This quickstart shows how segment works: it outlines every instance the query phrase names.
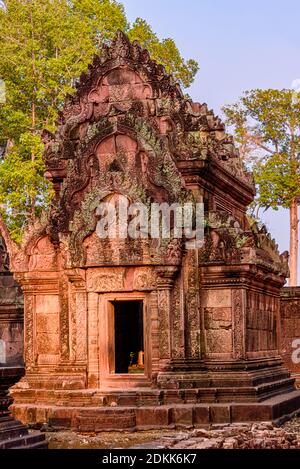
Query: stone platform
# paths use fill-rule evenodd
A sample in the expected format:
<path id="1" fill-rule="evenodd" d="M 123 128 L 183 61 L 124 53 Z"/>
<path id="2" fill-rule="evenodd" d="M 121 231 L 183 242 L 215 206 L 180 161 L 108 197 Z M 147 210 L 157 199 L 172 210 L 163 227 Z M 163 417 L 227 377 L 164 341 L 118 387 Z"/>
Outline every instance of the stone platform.
<path id="1" fill-rule="evenodd" d="M 279 422 L 289 418 L 299 412 L 300 406 L 300 391 L 296 390 L 267 399 L 262 402 L 209 402 L 201 403 L 197 402 L 196 397 L 198 390 L 183 390 L 177 393 L 177 403 L 175 397 L 175 392 L 164 397 L 164 402 L 160 401 L 162 405 L 150 405 L 155 399 L 159 398 L 159 393 L 150 392 L 147 394 L 129 391 L 126 393 L 112 392 L 105 396 L 101 396 L 95 392 L 93 396 L 94 404 L 85 407 L 78 405 L 80 400 L 80 392 L 73 391 L 73 400 L 68 392 L 68 401 L 63 399 L 62 390 L 57 393 L 57 404 L 49 405 L 45 403 L 19 404 L 13 408 L 14 416 L 29 424 L 46 423 L 54 429 L 70 429 L 83 432 L 95 432 L 117 430 L 143 430 L 163 428 L 185 427 L 189 428 L 217 423 L 227 423 L 265 421 Z M 133 402 L 144 402 L 144 405 L 133 405 Z M 98 400 L 99 405 L 95 405 Z"/>
<path id="2" fill-rule="evenodd" d="M 286 366 L 299 387 L 300 384 L 300 361 L 299 363 L 300 350 L 299 346 L 300 342 L 300 287 L 284 287 L 281 293 L 280 304 L 281 314 L 280 312 L 281 330 L 281 353 Z"/>

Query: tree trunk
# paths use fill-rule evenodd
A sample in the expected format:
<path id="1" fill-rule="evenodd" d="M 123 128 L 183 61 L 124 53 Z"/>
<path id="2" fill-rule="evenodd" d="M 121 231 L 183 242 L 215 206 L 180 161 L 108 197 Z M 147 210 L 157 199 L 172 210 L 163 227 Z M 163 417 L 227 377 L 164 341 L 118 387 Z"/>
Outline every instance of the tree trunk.
<path id="1" fill-rule="evenodd" d="M 290 269 L 290 273 L 289 286 L 297 286 L 298 280 L 297 282 L 298 266 L 298 202 L 296 198 L 294 198 L 291 203 L 290 208 L 290 263 L 289 265 Z"/>

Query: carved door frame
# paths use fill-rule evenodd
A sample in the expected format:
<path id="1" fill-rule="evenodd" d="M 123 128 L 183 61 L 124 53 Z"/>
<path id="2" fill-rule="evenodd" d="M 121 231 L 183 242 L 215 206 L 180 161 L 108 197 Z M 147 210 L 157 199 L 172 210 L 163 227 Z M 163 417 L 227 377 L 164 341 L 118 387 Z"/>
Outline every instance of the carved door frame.
<path id="1" fill-rule="evenodd" d="M 100 388 L 133 388 L 143 386 L 150 384 L 149 379 L 151 375 L 151 356 L 150 335 L 151 319 L 148 314 L 149 310 L 148 304 L 149 298 L 149 293 L 145 292 L 117 292 L 115 293 L 99 293 L 97 305 L 98 315 L 99 361 L 99 374 Z M 114 308 L 113 301 L 143 301 L 143 307 L 144 350 L 145 354 L 145 373 L 140 375 L 132 374 L 114 373 Z"/>

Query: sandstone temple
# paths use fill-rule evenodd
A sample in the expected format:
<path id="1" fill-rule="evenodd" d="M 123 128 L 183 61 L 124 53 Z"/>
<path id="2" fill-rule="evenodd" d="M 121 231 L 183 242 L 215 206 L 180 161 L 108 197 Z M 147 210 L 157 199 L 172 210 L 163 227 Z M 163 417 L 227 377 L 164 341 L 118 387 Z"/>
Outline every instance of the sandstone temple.
<path id="1" fill-rule="evenodd" d="M 231 137 L 226 134 L 223 123 L 203 104 L 195 103 L 185 96 L 177 83 L 135 42 L 131 43 L 120 31 L 112 44 L 95 57 L 87 73 L 81 77 L 75 94 L 67 97 L 64 109 L 60 114 L 56 134 L 44 132 L 46 177 L 53 185 L 55 194 L 48 214 L 28 228 L 21 246 L 13 243 L 3 225 L 0 232 L 10 255 L 10 270 L 24 293 L 24 348 L 25 374 L 11 389 L 13 415 L 24 423 L 43 423 L 85 431 L 161 427 L 256 420 L 277 420 L 300 409 L 300 394 L 281 356 L 282 334 L 291 315 L 289 307 L 279 305 L 283 286 L 288 275 L 288 256 L 280 253 L 265 228 L 249 220 L 245 213 L 255 194 L 252 176 L 244 167 Z M 205 237 L 201 246 L 183 239 L 127 238 L 101 239 L 96 232 L 99 204 L 103 201 L 116 201 L 121 198 L 148 206 L 152 203 L 194 202 L 204 204 Z M 14 326 L 13 340 L 16 351 L 20 342 L 19 326 Z M 3 280 L 0 296 L 6 295 Z M 282 320 L 281 309 L 287 312 Z"/>

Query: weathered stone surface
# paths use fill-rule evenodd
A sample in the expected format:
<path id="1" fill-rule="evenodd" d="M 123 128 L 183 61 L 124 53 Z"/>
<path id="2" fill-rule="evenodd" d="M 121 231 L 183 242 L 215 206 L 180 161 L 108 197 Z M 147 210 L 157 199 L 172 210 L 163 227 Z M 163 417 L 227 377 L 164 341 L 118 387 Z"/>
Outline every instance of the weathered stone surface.
<path id="1" fill-rule="evenodd" d="M 278 428 L 269 422 L 265 422 L 261 424 L 237 424 L 227 425 L 226 427 L 217 429 L 217 425 L 212 426 L 215 428 L 193 430 L 192 432 L 179 434 L 160 438 L 155 441 L 134 446 L 137 448 L 143 448 L 145 449 L 157 447 L 162 447 L 165 449 L 300 449 L 299 418 L 286 423 L 283 427 Z"/>
<path id="2" fill-rule="evenodd" d="M 300 287 L 286 287 L 282 289 L 281 298 L 281 312 L 280 316 L 281 322 L 281 353 L 285 363 L 295 379 L 298 386 L 300 385 Z"/>
<path id="3" fill-rule="evenodd" d="M 9 269 L 9 257 L 6 244 L 4 239 L 0 234 L 0 366 L 23 366 L 23 295 L 20 287 L 15 281 Z"/>
<path id="4" fill-rule="evenodd" d="M 9 387 L 15 384 L 21 378 L 24 373 L 23 350 L 23 297 L 20 286 L 16 283 L 9 269 L 9 257 L 6 243 L 3 237 L 0 235 L 0 449 L 15 449 L 20 448 L 24 449 L 45 448 L 48 446 L 44 436 L 38 432 L 30 433 L 25 425 L 11 416 L 8 409 L 12 401 L 9 395 Z"/>

